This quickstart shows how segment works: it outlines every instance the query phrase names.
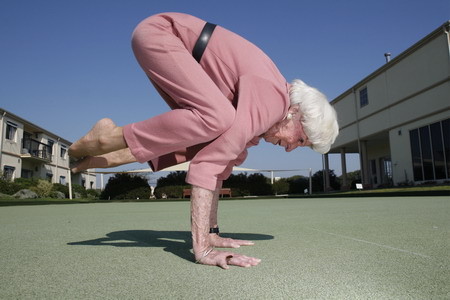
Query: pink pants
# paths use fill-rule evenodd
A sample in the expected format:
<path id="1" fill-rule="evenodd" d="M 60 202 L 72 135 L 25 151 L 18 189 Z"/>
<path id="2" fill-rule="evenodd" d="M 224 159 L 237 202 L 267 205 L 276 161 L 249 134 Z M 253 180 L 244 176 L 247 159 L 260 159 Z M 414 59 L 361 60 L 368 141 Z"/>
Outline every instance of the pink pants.
<path id="1" fill-rule="evenodd" d="M 157 15 L 146 19 L 138 25 L 133 34 L 132 41 L 133 50 L 139 63 L 161 95 L 173 110 L 141 122 L 131 124 L 124 127 L 124 137 L 132 153 L 140 163 L 156 159 L 166 154 L 186 149 L 186 148 L 210 141 L 219 136 L 231 126 L 236 112 L 231 102 L 220 90 L 200 65 L 193 58 L 191 52 L 196 39 L 182 40 L 170 21 L 163 17 Z M 192 28 L 193 36 L 198 36 L 205 22 Z M 208 48 L 203 55 L 207 55 Z"/>

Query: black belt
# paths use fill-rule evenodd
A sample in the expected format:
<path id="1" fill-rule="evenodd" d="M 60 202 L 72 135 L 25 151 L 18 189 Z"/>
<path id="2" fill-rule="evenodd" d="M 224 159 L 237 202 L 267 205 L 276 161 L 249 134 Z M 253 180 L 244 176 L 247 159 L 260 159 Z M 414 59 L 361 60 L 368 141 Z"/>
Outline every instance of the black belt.
<path id="1" fill-rule="evenodd" d="M 207 22 L 204 27 L 193 49 L 192 54 L 196 61 L 199 63 L 208 43 L 213 32 L 216 26 L 216 24 L 209 23 Z"/>

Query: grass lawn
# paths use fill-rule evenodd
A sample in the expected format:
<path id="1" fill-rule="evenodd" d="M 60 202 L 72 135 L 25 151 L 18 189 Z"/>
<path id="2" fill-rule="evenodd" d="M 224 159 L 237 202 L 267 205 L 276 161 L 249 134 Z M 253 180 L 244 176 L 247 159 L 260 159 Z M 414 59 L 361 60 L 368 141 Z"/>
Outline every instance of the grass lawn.
<path id="1" fill-rule="evenodd" d="M 191 252 L 189 201 L 72 204 L 68 205 L 21 205 L 0 207 L 0 299 L 265 299 L 450 299 L 450 197 L 379 197 L 303 198 L 291 199 L 281 198 L 226 201 L 220 202 L 219 221 L 222 236 L 255 241 L 255 245 L 231 250 L 235 252 L 263 259 L 261 265 L 248 269 L 233 267 L 228 270 L 195 264 Z"/>

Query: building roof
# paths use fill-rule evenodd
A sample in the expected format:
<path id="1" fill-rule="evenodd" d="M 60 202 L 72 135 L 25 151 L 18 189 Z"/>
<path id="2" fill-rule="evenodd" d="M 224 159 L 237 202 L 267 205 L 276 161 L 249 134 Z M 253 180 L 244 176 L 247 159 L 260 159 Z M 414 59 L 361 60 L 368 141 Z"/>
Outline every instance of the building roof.
<path id="1" fill-rule="evenodd" d="M 53 133 L 29 121 L 20 117 L 21 116 L 16 115 L 13 113 L 2 108 L 0 108 L 0 114 L 3 116 L 9 116 L 30 127 L 33 127 L 36 131 L 43 132 L 47 135 L 51 136 L 56 139 L 58 139 L 65 144 L 71 145 L 73 143 L 69 141 L 60 136 Z"/>

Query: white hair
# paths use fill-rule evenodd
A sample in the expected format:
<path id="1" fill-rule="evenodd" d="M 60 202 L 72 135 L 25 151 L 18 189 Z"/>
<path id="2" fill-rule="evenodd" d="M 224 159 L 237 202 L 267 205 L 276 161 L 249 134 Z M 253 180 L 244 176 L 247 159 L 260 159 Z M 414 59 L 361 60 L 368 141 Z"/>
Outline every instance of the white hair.
<path id="1" fill-rule="evenodd" d="M 289 94 L 291 106 L 299 104 L 302 125 L 305 133 L 312 144 L 311 148 L 315 151 L 324 154 L 329 151 L 338 134 L 339 130 L 336 111 L 330 104 L 324 94 L 323 94 L 315 88 L 309 86 L 299 79 L 295 79 L 292 83 Z"/>

